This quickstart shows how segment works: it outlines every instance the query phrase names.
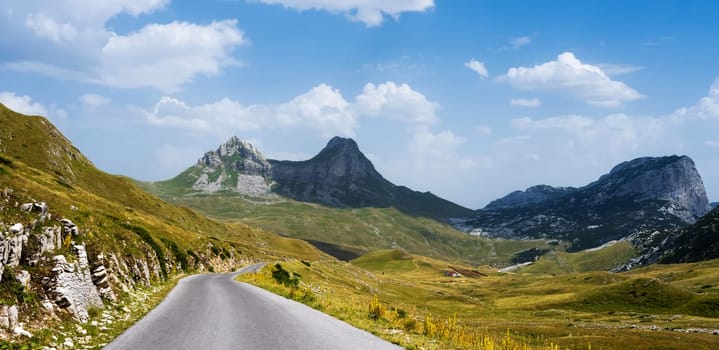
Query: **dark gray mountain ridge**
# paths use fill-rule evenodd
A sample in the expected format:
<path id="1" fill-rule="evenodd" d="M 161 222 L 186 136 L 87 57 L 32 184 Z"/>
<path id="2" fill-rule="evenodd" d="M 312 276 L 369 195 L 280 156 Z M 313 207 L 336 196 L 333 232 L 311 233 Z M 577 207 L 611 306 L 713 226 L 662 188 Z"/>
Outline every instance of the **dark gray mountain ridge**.
<path id="1" fill-rule="evenodd" d="M 477 211 L 476 215 L 464 221 L 461 227 L 489 237 L 513 238 L 544 238 L 559 239 L 571 242 L 571 249 L 576 250 L 594 247 L 612 240 L 623 239 L 639 232 L 669 231 L 684 227 L 694 222 L 709 211 L 709 205 L 702 181 L 692 160 L 686 156 L 647 157 L 621 163 L 596 181 L 578 189 L 535 186 L 523 192 L 515 192 L 490 204 L 485 208 Z"/>
<path id="2" fill-rule="evenodd" d="M 438 197 L 429 192 L 417 192 L 403 186 L 396 186 L 384 178 L 360 150 L 356 142 L 349 138 L 334 137 L 314 158 L 303 161 L 284 161 L 267 159 L 252 145 L 233 137 L 214 151 L 207 152 L 197 163 L 173 179 L 157 183 L 165 188 L 174 188 L 180 191 L 202 193 L 233 192 L 251 196 L 262 196 L 278 194 L 297 200 L 342 208 L 377 207 L 393 207 L 407 214 L 442 219 L 472 215 L 473 211 Z"/>

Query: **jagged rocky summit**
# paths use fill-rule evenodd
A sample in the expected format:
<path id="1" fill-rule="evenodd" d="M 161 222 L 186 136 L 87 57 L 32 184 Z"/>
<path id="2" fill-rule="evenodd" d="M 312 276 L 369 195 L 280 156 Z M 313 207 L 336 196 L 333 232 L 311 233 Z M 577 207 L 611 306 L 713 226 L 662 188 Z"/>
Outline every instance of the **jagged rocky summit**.
<path id="1" fill-rule="evenodd" d="M 643 236 L 646 232 L 669 232 L 693 223 L 709 211 L 709 204 L 702 180 L 692 160 L 686 156 L 668 156 L 664 157 L 647 157 L 621 163 L 594 182 L 580 188 L 556 188 L 544 185 L 531 187 L 525 191 L 514 192 L 477 211 L 474 216 L 461 222 L 459 227 L 476 234 L 492 237 L 521 239 L 536 238 L 560 239 L 571 243 L 570 249 L 577 250 L 598 246 L 609 241 Z"/>
<path id="2" fill-rule="evenodd" d="M 335 137 L 313 158 L 303 161 L 284 161 L 267 159 L 253 145 L 233 137 L 214 151 L 207 152 L 196 164 L 171 180 L 156 183 L 160 188 L 169 189 L 186 194 L 231 192 L 254 197 L 280 195 L 301 201 L 317 203 L 333 207 L 394 207 L 406 213 L 437 218 L 459 217 L 471 215 L 472 211 L 427 192 L 418 192 L 402 186 L 396 186 L 382 176 L 360 150 L 356 142 L 349 138 Z"/>

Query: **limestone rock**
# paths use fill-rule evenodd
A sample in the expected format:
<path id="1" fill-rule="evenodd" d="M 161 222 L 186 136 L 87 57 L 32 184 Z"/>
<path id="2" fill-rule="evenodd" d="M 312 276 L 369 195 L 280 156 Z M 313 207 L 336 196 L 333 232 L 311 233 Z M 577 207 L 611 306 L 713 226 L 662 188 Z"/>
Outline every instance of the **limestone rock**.
<path id="1" fill-rule="evenodd" d="M 31 280 L 31 276 L 29 272 L 25 270 L 21 270 L 17 273 L 16 273 L 15 277 L 21 284 L 25 289 L 29 288 L 29 285 Z"/>
<path id="2" fill-rule="evenodd" d="M 49 217 L 48 208 L 47 204 L 43 202 L 39 202 L 33 201 L 34 202 L 22 204 L 20 207 L 21 210 L 28 212 L 33 212 L 38 213 L 38 222 L 43 222 Z"/>
<path id="3" fill-rule="evenodd" d="M 101 306 L 103 305 L 99 292 L 93 283 L 89 268 L 86 251 L 83 245 L 74 245 L 73 249 L 77 258 L 75 263 L 69 264 L 63 255 L 54 256 L 55 266 L 52 270 L 52 275 L 44 279 L 43 282 L 47 293 L 54 301 L 58 307 L 68 309 L 73 315 L 77 319 L 82 322 L 86 322 L 89 317 L 87 309 L 92 306 Z"/>
<path id="4" fill-rule="evenodd" d="M 116 297 L 110 285 L 109 279 L 108 272 L 104 264 L 104 257 L 101 253 L 96 259 L 92 266 L 92 280 L 96 287 L 97 287 L 102 298 L 106 300 L 112 301 L 116 301 Z"/>
<path id="5" fill-rule="evenodd" d="M 10 309 L 11 307 L 15 307 L 16 311 L 16 308 L 13 304 L 13 306 L 1 305 L 0 306 L 0 328 L 5 329 L 9 329 L 11 328 L 11 314 Z M 17 319 L 15 317 L 15 323 Z M 18 313 L 15 311 L 16 315 Z M 12 325 L 14 325 L 13 321 Z"/>
<path id="6" fill-rule="evenodd" d="M 23 336 L 29 338 L 33 337 L 32 336 L 32 334 L 24 329 L 22 325 L 19 325 L 15 327 L 14 326 L 13 333 L 18 336 Z"/>
<path id="7" fill-rule="evenodd" d="M 78 228 L 71 220 L 67 219 L 61 219 L 60 222 L 63 226 L 63 232 L 66 233 L 70 234 L 74 237 L 79 235 L 79 230 Z"/>
<path id="8" fill-rule="evenodd" d="M 24 225 L 23 225 L 20 223 L 16 223 L 9 228 L 9 232 L 12 234 L 18 234 L 22 233 L 24 229 Z"/>

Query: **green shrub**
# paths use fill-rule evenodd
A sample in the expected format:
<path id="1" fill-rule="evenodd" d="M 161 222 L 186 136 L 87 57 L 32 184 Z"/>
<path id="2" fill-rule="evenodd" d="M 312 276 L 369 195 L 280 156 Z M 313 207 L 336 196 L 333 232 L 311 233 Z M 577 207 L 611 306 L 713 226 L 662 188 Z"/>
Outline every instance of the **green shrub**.
<path id="1" fill-rule="evenodd" d="M 281 266 L 278 262 L 274 267 L 272 274 L 273 279 L 278 283 L 284 285 L 288 287 L 293 287 L 295 288 L 299 286 L 299 279 L 295 276 L 293 276 Z"/>

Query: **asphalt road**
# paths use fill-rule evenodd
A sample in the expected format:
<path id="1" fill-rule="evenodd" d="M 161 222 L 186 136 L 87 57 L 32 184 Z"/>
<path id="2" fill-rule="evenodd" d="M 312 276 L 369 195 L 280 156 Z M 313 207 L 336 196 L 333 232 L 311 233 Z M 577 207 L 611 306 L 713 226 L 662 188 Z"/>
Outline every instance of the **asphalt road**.
<path id="1" fill-rule="evenodd" d="M 304 305 L 281 297 L 251 285 L 234 281 L 234 277 L 240 273 L 257 271 L 264 264 L 255 264 L 232 274 L 207 274 L 190 276 L 181 280 L 161 304 L 104 348 L 109 350 L 130 349 L 174 350 L 179 349 L 306 349 L 310 350 L 332 349 L 401 349 L 396 346 L 372 335 Z"/>

